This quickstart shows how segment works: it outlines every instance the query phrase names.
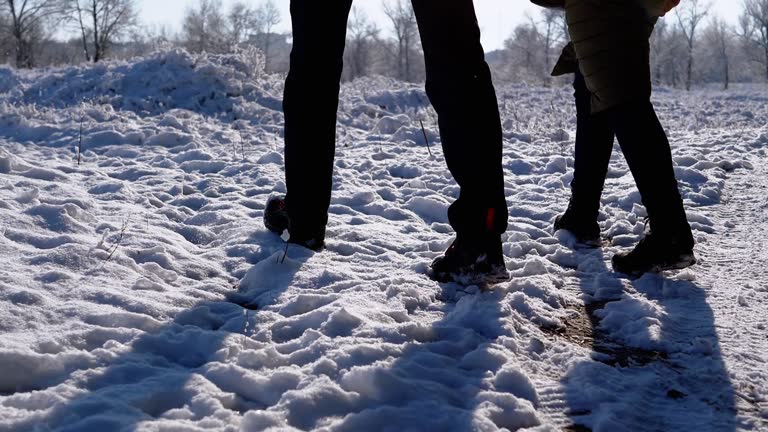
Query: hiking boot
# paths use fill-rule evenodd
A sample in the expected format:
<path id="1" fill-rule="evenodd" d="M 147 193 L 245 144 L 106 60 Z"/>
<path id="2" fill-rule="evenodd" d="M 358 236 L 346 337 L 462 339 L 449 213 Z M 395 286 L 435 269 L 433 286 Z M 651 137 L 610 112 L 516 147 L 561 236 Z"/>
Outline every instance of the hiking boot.
<path id="1" fill-rule="evenodd" d="M 276 197 L 268 199 L 264 215 L 264 223 L 267 229 L 281 236 L 289 243 L 296 244 L 312 250 L 318 252 L 323 250 L 325 246 L 324 239 L 325 235 L 325 231 L 324 227 L 316 230 L 305 230 L 291 229 L 291 221 L 287 209 L 287 203 L 284 198 Z M 284 234 L 288 232 L 287 238 Z"/>
<path id="2" fill-rule="evenodd" d="M 279 235 L 283 235 L 284 231 L 289 229 L 290 225 L 290 219 L 287 210 L 287 204 L 284 198 L 273 197 L 268 200 L 264 215 L 264 224 L 267 229 Z"/>
<path id="3" fill-rule="evenodd" d="M 571 200 L 565 213 L 556 217 L 554 224 L 554 231 L 566 230 L 573 234 L 579 243 L 589 247 L 597 247 L 601 245 L 600 228 L 596 220 L 585 217 L 577 211 Z"/>
<path id="4" fill-rule="evenodd" d="M 614 271 L 633 276 L 638 276 L 647 272 L 659 272 L 667 270 L 682 269 L 693 265 L 697 262 L 693 252 L 694 241 L 691 235 L 662 235 L 651 232 L 646 235 L 636 246 L 632 251 L 617 254 L 613 256 L 612 263 Z"/>
<path id="5" fill-rule="evenodd" d="M 483 239 L 474 239 L 470 240 L 457 238 L 445 252 L 444 254 L 433 261 L 427 274 L 434 280 L 440 282 L 456 282 L 463 285 L 486 284 L 499 283 L 510 279 L 505 264 L 500 237 L 496 235 Z"/>

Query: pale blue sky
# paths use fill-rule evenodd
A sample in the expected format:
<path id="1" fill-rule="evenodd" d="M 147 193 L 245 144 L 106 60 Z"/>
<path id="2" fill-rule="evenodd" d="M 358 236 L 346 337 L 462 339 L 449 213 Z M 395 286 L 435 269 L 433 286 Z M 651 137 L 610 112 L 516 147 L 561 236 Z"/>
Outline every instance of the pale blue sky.
<path id="1" fill-rule="evenodd" d="M 511 31 L 512 26 L 522 20 L 526 12 L 533 12 L 536 8 L 527 0 L 475 0 L 478 17 L 483 33 L 483 43 L 486 50 L 492 50 L 500 47 Z M 141 11 L 142 20 L 147 23 L 168 25 L 172 30 L 178 30 L 185 9 L 190 5 L 194 4 L 196 0 L 138 0 Z M 732 23 L 736 22 L 740 9 L 740 0 L 714 0 L 715 11 Z M 380 27 L 387 28 L 381 9 L 381 0 L 355 0 L 354 4 L 358 7 L 364 9 L 371 18 L 379 22 Z M 278 28 L 282 31 L 288 31 L 290 23 L 288 11 L 289 0 L 274 0 L 283 12 L 283 23 Z M 258 4 L 260 0 L 245 0 L 252 4 Z M 222 0 L 225 6 L 234 0 Z M 318 1 L 335 1 L 333 0 L 314 0 Z"/>

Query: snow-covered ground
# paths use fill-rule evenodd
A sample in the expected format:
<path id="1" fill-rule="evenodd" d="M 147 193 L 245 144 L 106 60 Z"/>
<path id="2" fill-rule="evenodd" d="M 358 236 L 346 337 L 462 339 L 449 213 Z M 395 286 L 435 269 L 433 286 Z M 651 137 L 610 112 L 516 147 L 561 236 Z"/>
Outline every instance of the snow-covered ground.
<path id="1" fill-rule="evenodd" d="M 319 255 L 292 246 L 283 260 L 284 242 L 264 229 L 261 219 L 268 196 L 283 192 L 281 78 L 258 75 L 248 55 L 197 57 L 181 52 L 167 52 L 133 62 L 25 73 L 0 68 L 0 431 L 166 431 L 221 430 L 433 431 L 500 430 L 691 431 L 768 430 L 768 236 L 768 88 L 742 87 L 725 93 L 657 90 L 654 101 L 672 140 L 676 169 L 696 238 L 700 266 L 673 274 L 647 275 L 633 282 L 610 271 L 610 255 L 634 244 L 644 230 L 644 210 L 620 151 L 615 152 L 603 200 L 600 226 L 613 242 L 601 250 L 573 250 L 568 234 L 552 235 L 552 220 L 567 204 L 575 122 L 570 89 L 498 86 L 505 130 L 504 163 L 511 216 L 503 247 L 513 279 L 488 291 L 431 282 L 424 273 L 429 263 L 451 243 L 445 208 L 458 191 L 444 164 L 433 115 L 422 88 L 378 78 L 343 86 L 339 113 L 338 146 L 327 250 Z M 430 157 L 418 120 L 426 125 L 432 153 Z"/>

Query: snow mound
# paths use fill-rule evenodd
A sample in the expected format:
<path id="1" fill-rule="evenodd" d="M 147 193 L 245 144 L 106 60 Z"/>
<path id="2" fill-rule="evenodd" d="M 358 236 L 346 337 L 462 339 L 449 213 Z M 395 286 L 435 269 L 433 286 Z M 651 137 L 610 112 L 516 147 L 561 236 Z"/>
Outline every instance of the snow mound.
<path id="1" fill-rule="evenodd" d="M 118 110 L 132 111 L 144 115 L 155 115 L 176 108 L 186 109 L 208 115 L 227 114 L 232 112 L 238 98 L 250 101 L 265 100 L 268 105 L 276 108 L 277 101 L 259 86 L 259 78 L 263 75 L 264 56 L 257 50 L 251 49 L 232 54 L 190 54 L 181 48 L 157 53 L 127 62 L 108 62 L 93 66 L 75 66 L 54 70 L 22 85 L 23 92 L 11 101 L 60 108 L 85 103 L 109 105 Z M 10 76 L 18 81 L 25 80 Z"/>

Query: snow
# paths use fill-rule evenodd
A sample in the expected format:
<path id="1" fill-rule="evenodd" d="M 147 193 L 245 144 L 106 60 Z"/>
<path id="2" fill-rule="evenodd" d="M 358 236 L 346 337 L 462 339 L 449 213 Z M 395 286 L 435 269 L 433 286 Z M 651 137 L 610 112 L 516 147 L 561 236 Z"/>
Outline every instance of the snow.
<path id="1" fill-rule="evenodd" d="M 422 87 L 370 77 L 342 87 L 334 188 L 326 251 L 318 254 L 284 242 L 264 228 L 261 220 L 268 197 L 283 193 L 281 78 L 257 74 L 259 58 L 250 52 L 223 56 L 198 56 L 171 50 L 128 62 L 26 72 L 0 68 L 0 362 L 0 431 L 363 430 L 559 430 L 576 425 L 596 431 L 768 430 L 768 362 L 766 250 L 768 90 L 745 86 L 726 93 L 661 89 L 653 99 L 672 141 L 676 171 L 698 244 L 699 265 L 689 270 L 629 280 L 610 271 L 610 255 L 634 244 L 643 233 L 645 212 L 620 152 L 613 154 L 599 225 L 614 240 L 599 250 L 573 250 L 575 239 L 567 233 L 552 233 L 552 220 L 568 203 L 575 118 L 570 88 L 498 87 L 504 129 L 504 164 L 511 223 L 502 247 L 513 279 L 489 289 L 434 283 L 425 274 L 430 261 L 451 243 L 445 211 L 459 192 L 444 164 L 434 116 Z M 423 121 L 433 155 L 427 149 L 419 120 Z"/>

